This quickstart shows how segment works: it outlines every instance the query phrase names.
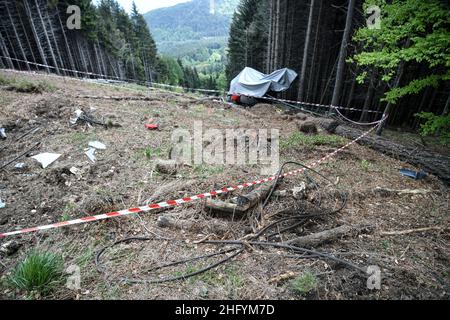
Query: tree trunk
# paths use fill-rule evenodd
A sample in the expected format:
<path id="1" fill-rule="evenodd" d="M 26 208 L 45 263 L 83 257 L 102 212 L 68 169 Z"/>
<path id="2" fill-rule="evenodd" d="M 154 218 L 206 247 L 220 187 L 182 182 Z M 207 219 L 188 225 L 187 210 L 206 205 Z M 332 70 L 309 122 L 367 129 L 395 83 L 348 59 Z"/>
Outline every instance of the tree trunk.
<path id="1" fill-rule="evenodd" d="M 450 185 L 450 166 L 448 165 L 450 162 L 450 157 L 437 153 L 430 152 L 426 150 L 419 150 L 414 146 L 407 146 L 393 142 L 388 139 L 381 137 L 369 135 L 358 141 L 359 144 L 367 146 L 375 150 L 397 159 L 418 167 L 428 173 L 433 174 L 441 179 L 446 185 Z M 328 131 L 353 140 L 359 137 L 363 134 L 364 131 L 343 125 L 333 120 L 325 119 L 320 120 L 320 125 Z"/>
<path id="2" fill-rule="evenodd" d="M 68 56 L 70 68 L 73 70 L 76 70 L 76 68 L 72 54 L 72 50 L 70 48 L 64 27 L 63 23 L 62 23 L 58 8 L 56 8 L 57 15 L 63 37 L 65 44 L 66 49 Z M 75 77 L 78 77 L 78 73 L 74 73 Z"/>
<path id="3" fill-rule="evenodd" d="M 443 116 L 447 115 L 449 111 L 450 101 L 450 93 L 449 95 L 445 105 L 442 115 Z"/>
<path id="4" fill-rule="evenodd" d="M 46 11 L 46 16 L 49 27 L 50 33 L 52 37 L 54 45 L 55 45 L 55 50 L 58 57 L 59 63 L 61 68 L 64 69 L 66 69 L 64 67 L 63 58 L 59 49 L 59 47 L 56 36 L 54 32 L 53 25 L 48 14 L 48 8 Z M 65 70 L 61 70 L 63 75 L 65 76 L 66 75 L 66 71 Z"/>
<path id="5" fill-rule="evenodd" d="M 11 23 L 11 26 L 13 30 L 14 34 L 19 46 L 23 60 L 27 61 L 27 58 L 21 42 L 21 40 L 17 31 L 14 20 L 13 19 L 8 6 L 8 4 L 6 1 L 5 5 L 8 16 Z M 26 64 L 28 71 L 31 71 L 30 67 L 28 63 L 26 63 Z"/>
<path id="6" fill-rule="evenodd" d="M 273 67 L 274 69 L 278 69 L 279 65 L 279 53 L 280 47 L 279 49 L 280 29 L 280 0 L 276 0 L 276 7 L 275 26 L 275 32 L 274 51 L 274 60 Z"/>
<path id="7" fill-rule="evenodd" d="M 47 68 L 48 63 L 44 53 L 43 48 L 36 29 L 33 18 L 28 1 L 24 1 L 26 11 L 28 16 L 30 20 L 30 25 L 35 39 L 42 62 L 46 67 L 45 68 L 48 73 L 50 73 L 50 70 L 48 66 Z"/>
<path id="8" fill-rule="evenodd" d="M 1 34 L 0 32 L 0 48 L 6 57 L 6 59 L 8 66 L 10 69 L 14 69 L 14 66 L 10 57 L 10 55 L 7 47 L 5 43 Z"/>
<path id="9" fill-rule="evenodd" d="M 359 121 L 362 122 L 366 121 L 367 119 L 368 112 L 372 104 L 375 88 L 374 88 L 377 75 L 377 71 L 375 70 L 373 71 L 372 72 L 371 77 L 369 83 L 368 89 L 365 100 L 363 108 L 363 111 L 360 117 Z"/>
<path id="10" fill-rule="evenodd" d="M 269 30 L 268 41 L 267 54 L 266 69 L 266 73 L 270 73 L 271 69 L 272 50 L 273 32 L 273 1 L 275 0 L 269 0 Z"/>
<path id="11" fill-rule="evenodd" d="M 300 72 L 298 100 L 303 102 L 304 96 L 306 71 L 306 69 L 308 61 L 309 45 L 310 41 L 314 10 L 315 0 L 311 0 L 310 3 L 309 17 L 308 22 L 305 41 L 303 56 L 301 72 Z"/>
<path id="12" fill-rule="evenodd" d="M 57 74 L 60 75 L 59 69 L 54 52 L 49 38 L 41 12 L 39 5 L 39 3 L 35 0 L 36 9 L 38 13 L 41 25 L 42 25 L 44 35 L 46 39 L 48 45 L 52 60 L 53 60 L 54 66 Z M 26 0 L 25 3 L 27 2 Z"/>
<path id="13" fill-rule="evenodd" d="M 337 68 L 335 84 L 332 100 L 331 104 L 335 106 L 339 103 L 342 91 L 342 83 L 344 75 L 346 54 L 347 54 L 347 49 L 348 43 L 350 39 L 350 33 L 352 28 L 352 24 L 355 2 L 355 0 L 349 0 L 347 12 L 346 24 L 339 54 L 339 58 Z"/>
<path id="14" fill-rule="evenodd" d="M 32 58 L 32 62 L 36 63 L 37 62 L 36 58 L 34 54 L 34 51 L 31 44 L 30 40 L 28 36 L 28 32 L 25 28 L 20 12 L 20 11 L 17 6 L 17 2 L 16 0 L 15 5 L 16 11 L 18 12 L 17 16 L 18 16 L 19 21 L 28 46 L 28 48 Z"/>
<path id="15" fill-rule="evenodd" d="M 309 76 L 308 83 L 307 102 L 311 101 L 310 96 L 314 97 L 314 93 L 311 91 L 314 90 L 315 81 L 315 77 L 317 72 L 318 68 L 316 68 L 316 54 L 318 49 L 319 39 L 319 31 L 321 23 L 322 13 L 322 7 L 323 1 L 319 1 L 320 5 L 319 4 L 319 9 L 317 25 L 315 32 L 314 46 L 313 51 L 311 62 L 311 66 Z"/>
<path id="16" fill-rule="evenodd" d="M 356 87 L 356 80 L 357 76 L 356 75 L 358 71 L 356 69 L 356 72 L 354 76 L 353 77 L 352 82 L 348 96 L 348 99 L 346 105 L 349 107 L 351 107 L 353 101 L 355 89 Z"/>
<path id="17" fill-rule="evenodd" d="M 405 63 L 403 62 L 405 61 L 401 61 L 398 68 L 397 75 L 393 88 L 398 88 L 400 85 L 403 76 Z M 387 117 L 390 115 L 393 106 L 392 103 L 388 102 L 384 112 L 383 114 L 383 118 Z M 384 128 L 387 122 L 388 121 L 384 121 L 378 128 L 377 131 L 377 135 L 381 136 Z M 405 46 L 409 48 L 410 39 L 408 39 Z"/>

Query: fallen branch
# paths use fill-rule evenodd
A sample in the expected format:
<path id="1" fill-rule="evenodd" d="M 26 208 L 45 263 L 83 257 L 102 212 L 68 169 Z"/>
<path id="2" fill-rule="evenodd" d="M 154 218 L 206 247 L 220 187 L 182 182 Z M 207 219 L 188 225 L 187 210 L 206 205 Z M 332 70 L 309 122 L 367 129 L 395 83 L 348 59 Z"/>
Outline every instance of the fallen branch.
<path id="1" fill-rule="evenodd" d="M 369 229 L 372 227 L 367 225 L 363 225 L 351 226 L 345 225 L 336 228 L 296 238 L 291 240 L 286 243 L 293 245 L 305 247 L 315 247 L 327 242 L 333 241 L 348 235 L 355 235 L 359 234 L 365 230 Z"/>
<path id="2" fill-rule="evenodd" d="M 383 196 L 389 196 L 393 194 L 400 195 L 425 195 L 430 193 L 434 191 L 430 190 L 424 189 L 405 189 L 397 190 L 385 188 L 378 187 L 373 190 L 373 193 Z"/>
<path id="3" fill-rule="evenodd" d="M 175 180 L 170 182 L 163 184 L 145 201 L 145 205 L 148 205 L 152 203 L 162 201 L 168 197 L 175 197 L 177 192 L 181 192 L 196 182 L 195 180 Z"/>
<path id="4" fill-rule="evenodd" d="M 274 277 L 269 280 L 268 282 L 269 284 L 273 284 L 288 280 L 296 277 L 297 275 L 297 273 L 291 271 Z"/>
<path id="5" fill-rule="evenodd" d="M 241 196 L 239 196 L 233 200 L 234 203 L 217 200 L 209 199 L 206 202 L 205 208 L 214 212 L 228 213 L 235 214 L 242 214 L 246 212 L 264 200 L 270 192 L 272 185 L 267 184 L 260 186 L 248 194 Z"/>
<path id="6" fill-rule="evenodd" d="M 435 227 L 428 227 L 415 229 L 411 229 L 399 231 L 384 231 L 380 232 L 380 235 L 385 236 L 389 236 L 404 235 L 408 234 L 421 232 L 436 231 L 446 231 L 450 230 L 449 228 L 446 228 L 434 226 Z"/>
<path id="7" fill-rule="evenodd" d="M 418 152 L 415 148 L 396 143 L 384 137 L 369 135 L 357 141 L 359 144 L 364 145 L 395 158 L 406 162 L 412 165 L 417 166 L 429 173 L 433 174 L 443 180 L 448 186 L 450 183 L 450 157 L 428 151 L 423 149 Z M 320 125 L 327 131 L 353 140 L 359 137 L 363 134 L 364 131 L 344 125 L 334 120 L 320 119 Z"/>
<path id="8" fill-rule="evenodd" d="M 85 95 L 83 96 L 77 96 L 76 98 L 92 99 L 97 100 L 106 100 L 125 101 L 152 101 L 157 100 L 157 99 L 153 97 L 143 96 L 145 97 L 131 96 L 93 96 Z"/>

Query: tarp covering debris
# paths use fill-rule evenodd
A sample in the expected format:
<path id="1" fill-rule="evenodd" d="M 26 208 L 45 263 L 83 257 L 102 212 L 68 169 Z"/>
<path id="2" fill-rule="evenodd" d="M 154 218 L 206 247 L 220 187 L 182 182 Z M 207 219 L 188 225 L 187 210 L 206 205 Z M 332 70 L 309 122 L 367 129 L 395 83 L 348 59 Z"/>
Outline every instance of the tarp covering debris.
<path id="1" fill-rule="evenodd" d="M 240 74 L 231 81 L 229 94 L 236 94 L 255 97 L 263 97 L 268 91 L 281 92 L 287 90 L 295 80 L 298 75 L 296 72 L 290 69 L 286 68 L 275 71 L 269 75 L 260 72 L 247 66 Z"/>

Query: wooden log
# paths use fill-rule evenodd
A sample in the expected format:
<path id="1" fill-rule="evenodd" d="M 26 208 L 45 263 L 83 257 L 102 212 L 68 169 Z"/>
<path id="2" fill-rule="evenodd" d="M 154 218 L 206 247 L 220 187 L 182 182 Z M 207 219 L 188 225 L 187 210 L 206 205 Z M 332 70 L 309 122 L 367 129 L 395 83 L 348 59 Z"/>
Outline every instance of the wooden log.
<path id="1" fill-rule="evenodd" d="M 367 146 L 375 150 L 397 159 L 404 161 L 440 178 L 447 186 L 450 185 L 450 157 L 425 150 L 420 150 L 416 147 L 409 147 L 389 140 L 383 137 L 369 135 L 358 141 L 359 144 Z M 319 124 L 330 133 L 334 133 L 352 140 L 361 136 L 364 131 L 344 125 L 333 120 L 322 119 Z"/>
<path id="2" fill-rule="evenodd" d="M 220 213 L 243 214 L 264 200 L 267 196 L 272 188 L 272 184 L 264 184 L 247 194 L 242 196 L 239 196 L 233 200 L 235 203 L 211 199 L 208 199 L 206 202 L 205 209 Z"/>
<path id="3" fill-rule="evenodd" d="M 163 174 L 173 175 L 177 173 L 178 168 L 179 164 L 174 160 L 170 160 L 156 159 L 155 162 L 155 170 Z"/>
<path id="4" fill-rule="evenodd" d="M 299 237 L 288 241 L 287 243 L 293 245 L 304 247 L 315 247 L 319 246 L 324 243 L 336 240 L 345 236 L 354 235 L 358 234 L 367 229 L 370 229 L 371 227 L 367 225 L 361 225 L 353 226 L 345 225 L 339 227 L 323 231 L 305 236 Z"/>
<path id="5" fill-rule="evenodd" d="M 380 232 L 380 235 L 383 236 L 390 236 L 405 235 L 413 233 L 418 233 L 432 231 L 449 231 L 450 229 L 448 228 L 439 227 L 435 226 L 436 227 L 428 227 L 424 228 L 412 229 L 397 231 L 384 231 Z"/>
<path id="6" fill-rule="evenodd" d="M 306 120 L 308 121 L 301 121 L 297 122 L 297 124 L 298 130 L 304 133 L 309 134 L 317 134 L 318 132 L 317 126 L 315 121 Z"/>
<path id="7" fill-rule="evenodd" d="M 392 195 L 424 195 L 428 194 L 432 192 L 432 190 L 422 189 L 405 189 L 397 190 L 385 188 L 378 187 L 373 190 L 373 193 L 379 195 L 383 197 L 391 196 Z"/>

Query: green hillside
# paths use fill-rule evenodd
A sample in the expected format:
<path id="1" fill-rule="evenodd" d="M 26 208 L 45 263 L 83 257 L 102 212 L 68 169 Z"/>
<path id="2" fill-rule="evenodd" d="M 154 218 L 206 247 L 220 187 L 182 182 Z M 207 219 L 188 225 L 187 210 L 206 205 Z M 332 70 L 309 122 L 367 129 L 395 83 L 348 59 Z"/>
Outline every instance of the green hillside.
<path id="1" fill-rule="evenodd" d="M 184 65 L 196 68 L 201 75 L 213 75 L 217 79 L 224 71 L 226 60 L 226 49 L 230 25 L 233 13 L 240 0 L 215 0 L 215 10 L 214 15 L 210 9 L 210 0 L 192 0 L 192 1 L 165 8 L 157 9 L 149 12 L 144 15 L 157 45 L 160 54 L 182 60 Z"/>

